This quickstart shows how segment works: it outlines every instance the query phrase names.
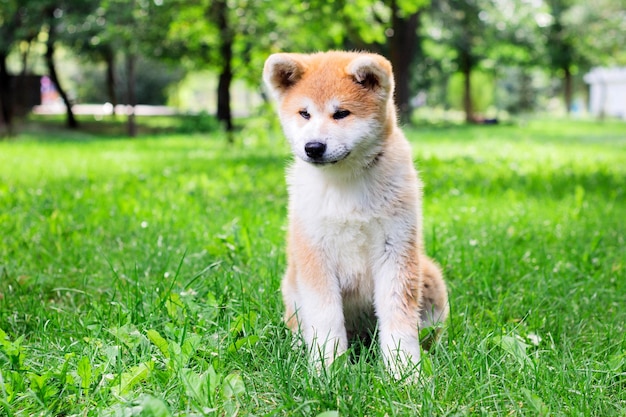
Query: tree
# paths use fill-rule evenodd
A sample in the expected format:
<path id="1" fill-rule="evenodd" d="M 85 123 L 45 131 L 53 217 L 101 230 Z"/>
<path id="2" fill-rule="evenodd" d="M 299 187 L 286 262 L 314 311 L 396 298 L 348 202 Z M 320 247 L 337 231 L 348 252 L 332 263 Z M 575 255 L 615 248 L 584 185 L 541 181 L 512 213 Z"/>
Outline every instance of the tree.
<path id="1" fill-rule="evenodd" d="M 587 69 L 593 65 L 616 65 L 626 63 L 626 53 L 624 47 L 626 40 L 626 4 L 610 0 L 600 0 L 589 3 L 578 0 L 549 0 L 548 3 L 552 17 L 552 22 L 547 29 L 548 61 L 551 69 L 557 73 L 563 80 L 563 89 L 565 106 L 568 114 L 571 108 L 573 93 L 573 75 L 583 69 Z"/>
<path id="2" fill-rule="evenodd" d="M 482 69 L 488 71 L 493 74 L 496 81 L 505 82 L 508 87 L 509 95 L 517 96 L 506 99 L 508 111 L 529 111 L 533 109 L 536 102 L 536 95 L 532 85 L 531 70 L 538 68 L 545 64 L 546 46 L 546 40 L 543 31 L 552 22 L 548 7 L 542 2 L 538 2 L 510 0 L 482 1 L 479 17 L 485 24 L 483 38 L 487 40 L 485 59 L 481 64 Z"/>
<path id="3" fill-rule="evenodd" d="M 542 63 L 545 39 L 540 29 L 547 26 L 551 21 L 548 8 L 541 2 L 506 0 L 434 0 L 425 22 L 427 37 L 424 45 L 428 53 L 436 57 L 437 65 L 462 74 L 462 107 L 465 113 L 466 122 L 473 122 L 477 120 L 475 103 L 472 73 L 476 70 L 488 72 L 495 79 L 504 72 L 504 67 L 516 67 L 520 69 L 519 81 L 522 91 L 529 88 L 527 70 Z M 519 104 L 528 106 L 529 102 Z"/>
<path id="4" fill-rule="evenodd" d="M 111 61 L 108 71 L 112 71 L 113 65 L 111 51 L 118 50 L 124 55 L 127 82 L 126 89 L 126 102 L 129 108 L 127 112 L 128 119 L 127 128 L 129 136 L 134 137 L 137 133 L 135 110 L 136 105 L 135 76 L 136 61 L 139 55 L 159 56 L 163 55 L 166 31 L 170 24 L 175 5 L 169 2 L 167 6 L 162 1 L 124 0 L 101 0 L 99 7 L 91 14 L 94 21 L 103 28 L 97 35 L 97 42 L 92 43 L 106 45 L 106 48 L 110 48 L 108 57 Z"/>
<path id="5" fill-rule="evenodd" d="M 400 8 L 397 0 L 391 0 L 390 4 L 391 14 L 391 31 L 386 31 L 390 36 L 388 37 L 389 53 L 389 57 L 394 69 L 394 76 L 396 83 L 396 90 L 395 94 L 400 120 L 405 123 L 410 122 L 411 108 L 410 102 L 413 92 L 410 86 L 411 78 L 411 73 L 415 63 L 415 59 L 419 51 L 420 43 L 418 38 L 420 18 L 422 11 L 418 6 L 418 2 L 410 3 L 416 8 L 407 10 Z"/>
<path id="6" fill-rule="evenodd" d="M 567 41 L 568 48 L 563 51 L 558 50 L 552 51 L 551 57 L 558 63 L 562 64 L 561 70 L 565 75 L 565 100 L 568 112 L 571 106 L 572 95 L 571 74 L 563 67 L 568 63 L 567 58 L 571 59 L 570 65 L 574 69 L 588 69 L 593 66 L 620 66 L 626 64 L 626 50 L 624 46 L 626 42 L 626 4 L 610 0 L 598 0 L 591 3 L 583 1 L 568 3 L 566 10 L 558 9 L 558 6 L 563 6 L 562 2 L 553 1 L 557 6 L 559 20 L 551 32 L 560 32 Z M 569 56 L 563 56 L 563 52 L 570 52 Z M 603 93 L 605 101 L 609 95 Z M 605 115 L 600 111 L 600 119 Z M 602 109 L 607 104 L 603 102 Z M 603 88 L 608 88 L 604 83 Z"/>
<path id="7" fill-rule="evenodd" d="M 45 61 L 48 68 L 48 75 L 55 86 L 66 107 L 66 122 L 68 127 L 73 129 L 78 127 L 78 123 L 73 113 L 71 100 L 60 82 L 54 61 L 55 45 L 58 39 L 58 21 L 63 15 L 67 13 L 68 6 L 62 2 L 53 0 L 45 3 L 41 13 L 47 28 L 47 37 L 46 44 Z"/>
<path id="8" fill-rule="evenodd" d="M 95 62 L 105 62 L 105 79 L 107 98 L 111 105 L 114 117 L 118 100 L 116 92 L 117 78 L 115 73 L 116 55 L 116 49 L 114 44 L 107 36 L 106 20 L 105 16 L 106 10 L 100 6 L 100 0 L 84 0 L 80 3 L 84 12 L 77 15 L 68 16 L 68 20 L 64 25 L 65 30 L 61 35 L 64 43 L 70 47 L 79 57 Z"/>
<path id="9" fill-rule="evenodd" d="M 217 118 L 224 126 L 227 132 L 231 132 L 234 127 L 232 119 L 230 88 L 235 75 L 233 65 L 235 44 L 238 40 L 237 32 L 233 22 L 237 21 L 234 17 L 233 7 L 225 0 L 206 1 L 178 0 L 178 4 L 180 11 L 175 17 L 169 29 L 168 40 L 177 46 L 176 50 L 187 65 L 194 68 L 211 68 L 216 69 L 219 75 L 217 94 Z"/>
<path id="10" fill-rule="evenodd" d="M 16 31 L 20 24 L 21 19 L 16 2 L 9 2 L 8 8 L 0 19 L 0 128 L 3 124 L 9 133 L 11 133 L 13 110 L 10 80 L 6 60 L 15 40 Z"/>
<path id="11" fill-rule="evenodd" d="M 577 34 L 570 30 L 564 19 L 567 11 L 573 4 L 572 0 L 547 0 L 554 20 L 548 29 L 547 41 L 549 62 L 551 68 L 561 74 L 563 79 L 564 101 L 567 113 L 569 113 L 571 108 L 572 102 L 573 84 L 572 75 L 576 65 L 581 63 L 582 58 L 578 53 L 575 43 L 575 38 Z"/>
<path id="12" fill-rule="evenodd" d="M 234 78 L 246 79 L 257 85 L 259 81 L 259 70 L 262 66 L 262 60 L 271 50 L 271 39 L 278 39 L 275 35 L 276 31 L 281 32 L 291 27 L 292 22 L 284 3 L 273 3 L 260 0 L 217 0 L 213 1 L 177 0 L 178 11 L 169 29 L 168 42 L 177 46 L 173 48 L 189 68 L 214 69 L 218 74 L 217 101 L 217 118 L 229 133 L 234 127 L 232 118 L 230 89 Z M 258 36 L 262 33 L 267 35 Z"/>
<path id="13" fill-rule="evenodd" d="M 436 35 L 435 41 L 446 42 L 454 52 L 453 60 L 456 67 L 463 77 L 463 97 L 462 101 L 466 122 L 471 123 L 475 118 L 472 100 L 471 73 L 479 64 L 483 60 L 486 43 L 485 34 L 487 33 L 485 21 L 481 17 L 481 0 L 433 0 L 431 11 L 433 18 L 432 22 L 438 26 L 432 33 Z"/>
<path id="14" fill-rule="evenodd" d="M 233 78 L 233 47 L 235 35 L 230 20 L 228 5 L 226 0 L 215 0 L 210 8 L 208 8 L 209 16 L 213 16 L 217 25 L 220 40 L 218 49 L 221 57 L 221 65 L 218 84 L 217 115 L 218 120 L 224 123 L 227 132 L 231 132 L 234 126 L 232 120 L 230 90 Z"/>
<path id="15" fill-rule="evenodd" d="M 24 38 L 32 38 L 39 30 L 33 30 L 34 21 L 32 11 L 24 2 L 13 0 L 6 0 L 2 2 L 3 11 L 0 15 L 0 127 L 5 126 L 6 131 L 10 134 L 12 130 L 14 111 L 14 97 L 11 82 L 10 75 L 7 68 L 7 58 L 16 42 Z"/>
<path id="16" fill-rule="evenodd" d="M 9 19 L 5 21 L 1 19 L 0 44 L 0 89 L 0 106 L 2 110 L 2 120 L 10 129 L 13 113 L 13 105 L 15 100 L 12 96 L 11 86 L 8 82 L 8 73 L 6 69 L 6 58 L 17 41 L 22 40 L 30 44 L 35 39 L 39 33 L 44 32 L 46 37 L 45 45 L 46 49 L 44 56 L 50 78 L 65 103 L 67 110 L 67 122 L 69 127 L 74 128 L 78 125 L 72 111 L 72 106 L 67 94 L 60 82 L 54 60 L 55 46 L 66 25 L 67 16 L 84 10 L 81 2 L 68 2 L 61 0 L 28 0 L 17 3 L 8 1 L 8 13 Z M 22 74 L 26 72 L 25 58 Z"/>

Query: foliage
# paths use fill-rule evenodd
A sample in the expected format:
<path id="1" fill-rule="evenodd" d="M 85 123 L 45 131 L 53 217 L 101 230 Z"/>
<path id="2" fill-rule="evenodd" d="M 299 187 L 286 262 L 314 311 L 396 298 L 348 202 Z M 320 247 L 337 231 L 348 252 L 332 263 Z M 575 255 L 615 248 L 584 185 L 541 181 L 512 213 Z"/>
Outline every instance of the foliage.
<path id="1" fill-rule="evenodd" d="M 440 343 L 423 356 L 422 375 L 397 382 L 387 375 L 376 347 L 360 346 L 360 353 L 326 373 L 310 373 L 305 353 L 281 323 L 282 308 L 278 287 L 284 268 L 285 187 L 283 170 L 289 157 L 285 142 L 268 120 L 257 119 L 227 147 L 220 133 L 148 136 L 134 141 L 93 134 L 60 130 L 55 126 L 26 132 L 15 141 L 0 143 L 0 400 L 3 415 L 156 415 L 492 415 L 619 415 L 625 412 L 626 353 L 623 300 L 626 269 L 623 256 L 626 208 L 626 131 L 623 122 L 528 121 L 522 125 L 423 127 L 407 130 L 425 185 L 425 242 L 427 250 L 444 268 L 449 286 L 452 313 Z"/>
<path id="2" fill-rule="evenodd" d="M 165 62 L 140 56 L 137 60 L 137 72 L 142 75 L 136 79 L 136 87 L 137 103 L 149 105 L 162 105 L 167 102 L 170 87 L 174 83 L 178 82 L 183 78 L 184 72 L 182 68 L 174 68 Z M 106 81 L 102 65 L 90 65 L 85 63 L 82 67 L 84 71 L 84 81 L 77 86 L 77 94 L 83 103 L 105 103 L 111 101 L 105 89 Z M 118 62 L 115 66 L 116 79 L 115 90 L 118 103 L 126 104 L 126 95 L 127 75 L 123 64 Z"/>
<path id="3" fill-rule="evenodd" d="M 552 22 L 549 8 L 542 2 L 503 0 L 492 0 L 479 3 L 481 7 L 478 18 L 486 24 L 484 30 L 487 41 L 485 53 L 487 62 L 483 63 L 485 67 L 493 69 L 501 65 L 515 66 L 525 68 L 541 64 L 546 52 L 546 40 L 543 32 Z"/>
<path id="4" fill-rule="evenodd" d="M 593 3 L 585 2 L 576 2 L 565 12 L 562 20 L 572 35 L 578 52 L 585 62 L 608 66 L 621 65 L 626 65 L 626 53 L 623 46 L 626 42 L 626 6 L 622 3 L 610 0 L 600 0 Z"/>

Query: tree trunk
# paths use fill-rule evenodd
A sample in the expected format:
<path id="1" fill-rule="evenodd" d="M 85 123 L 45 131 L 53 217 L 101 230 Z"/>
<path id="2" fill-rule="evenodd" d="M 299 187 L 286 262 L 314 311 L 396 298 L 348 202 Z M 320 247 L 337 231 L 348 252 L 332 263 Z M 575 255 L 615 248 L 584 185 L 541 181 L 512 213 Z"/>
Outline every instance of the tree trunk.
<path id="1" fill-rule="evenodd" d="M 20 45 L 21 65 L 22 67 L 19 75 L 14 78 L 15 83 L 13 87 L 15 91 L 21 92 L 22 91 L 26 91 L 27 85 L 26 79 L 28 71 L 28 58 L 33 38 L 29 37 L 23 40 Z M 27 114 L 28 110 L 33 104 L 30 100 L 30 95 L 22 94 L 16 94 L 14 97 L 14 110 L 20 116 Z"/>
<path id="2" fill-rule="evenodd" d="M 136 101 L 135 82 L 135 62 L 136 58 L 134 54 L 129 52 L 126 57 L 127 79 L 127 105 L 129 106 L 128 113 L 128 135 L 131 137 L 137 137 L 137 130 L 135 114 Z"/>
<path id="3" fill-rule="evenodd" d="M 463 74 L 464 79 L 463 100 L 463 105 L 466 116 L 466 122 L 469 123 L 474 122 L 472 101 L 471 88 L 471 70 L 466 70 Z"/>
<path id="4" fill-rule="evenodd" d="M 7 57 L 16 40 L 16 37 L 22 25 L 22 17 L 21 8 L 17 8 L 14 12 L 12 16 L 2 16 L 0 27 L 0 36 L 2 47 L 0 51 L 0 133 L 2 133 L 3 126 L 6 133 L 10 136 L 13 132 L 14 101 L 11 81 L 6 64 Z"/>
<path id="5" fill-rule="evenodd" d="M 571 111 L 572 105 L 572 95 L 573 91 L 572 80 L 572 74 L 569 66 L 564 66 L 564 97 L 566 109 L 566 113 L 569 115 Z"/>
<path id="6" fill-rule="evenodd" d="M 465 119 L 466 123 L 472 123 L 475 121 L 473 111 L 472 97 L 471 88 L 471 69 L 469 66 L 462 69 L 463 79 L 463 106 L 465 114 Z"/>
<path id="7" fill-rule="evenodd" d="M 224 124 L 227 132 L 233 132 L 233 126 L 230 95 L 230 88 L 233 77 L 232 65 L 233 53 L 233 34 L 228 24 L 228 6 L 224 0 L 218 0 L 213 4 L 216 8 L 218 25 L 221 36 L 220 55 L 223 61 L 222 70 L 219 77 L 217 96 L 217 119 Z"/>
<path id="8" fill-rule="evenodd" d="M 471 46 L 469 42 L 469 38 L 466 36 L 459 48 L 459 67 L 463 77 L 463 94 L 462 103 L 465 114 L 465 119 L 466 123 L 473 123 L 475 120 L 473 111 L 474 111 L 473 107 L 471 83 L 471 75 L 473 67 L 473 58 L 471 52 Z"/>
<path id="9" fill-rule="evenodd" d="M 112 105 L 112 114 L 115 118 L 116 112 L 116 107 L 118 103 L 115 91 L 116 82 L 115 73 L 115 54 L 113 50 L 108 47 L 104 54 L 104 58 L 106 63 L 106 80 L 107 92 L 109 99 L 109 101 Z"/>
<path id="10" fill-rule="evenodd" d="M 10 80 L 6 65 L 6 60 L 8 53 L 2 51 L 0 54 L 0 127 L 4 126 L 4 128 L 9 135 L 12 133 L 13 105 Z"/>
<path id="11" fill-rule="evenodd" d="M 21 61 L 22 68 L 21 75 L 22 77 L 26 76 L 26 75 L 28 71 L 28 58 L 30 51 L 33 39 L 32 38 L 28 38 L 23 42 L 26 42 L 26 46 L 21 50 Z"/>
<path id="12" fill-rule="evenodd" d="M 390 60 L 393 66 L 395 82 L 395 97 L 401 123 L 410 123 L 411 109 L 410 99 L 412 94 L 410 86 L 412 65 L 418 52 L 419 45 L 417 32 L 421 10 L 407 17 L 403 17 L 398 9 L 396 0 L 392 0 L 391 4 L 392 14 L 392 33 L 388 40 Z"/>
<path id="13" fill-rule="evenodd" d="M 516 110 L 523 112 L 529 112 L 533 110 L 534 104 L 534 95 L 532 84 L 532 78 L 526 67 L 521 67 L 519 70 L 519 83 L 520 87 L 519 94 L 519 99 Z"/>
<path id="14" fill-rule="evenodd" d="M 49 76 L 56 88 L 66 107 L 66 113 L 67 117 L 66 121 L 68 127 L 73 129 L 78 128 L 78 123 L 73 113 L 72 105 L 65 91 L 60 84 L 54 63 L 54 45 L 55 39 L 54 24 L 51 18 L 48 36 L 48 40 L 46 44 L 45 60 L 48 68 Z"/>
<path id="15" fill-rule="evenodd" d="M 225 66 L 219 76 L 218 89 L 217 117 L 219 121 L 223 122 L 228 132 L 233 131 L 233 126 L 230 102 L 230 86 L 232 79 L 232 71 L 229 64 Z"/>

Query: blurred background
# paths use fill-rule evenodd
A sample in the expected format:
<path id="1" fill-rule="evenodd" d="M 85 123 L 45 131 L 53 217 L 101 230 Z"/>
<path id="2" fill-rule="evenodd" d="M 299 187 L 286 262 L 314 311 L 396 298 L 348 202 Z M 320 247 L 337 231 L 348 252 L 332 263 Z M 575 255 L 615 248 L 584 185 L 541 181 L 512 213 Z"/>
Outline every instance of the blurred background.
<path id="1" fill-rule="evenodd" d="M 397 86 L 396 99 L 404 124 L 422 120 L 444 120 L 462 123 L 500 123 L 520 115 L 539 113 L 557 116 L 626 118 L 626 0 L 302 0 L 0 0 L 0 134 L 10 134 L 28 114 L 62 114 L 68 127 L 78 127 L 83 114 L 91 121 L 114 117 L 128 119 L 128 134 L 136 135 L 135 115 L 203 114 L 227 130 L 233 130 L 240 119 L 262 113 L 269 102 L 261 84 L 262 65 L 268 54 L 281 51 L 308 52 L 331 49 L 367 50 L 385 55 L 393 62 Z"/>

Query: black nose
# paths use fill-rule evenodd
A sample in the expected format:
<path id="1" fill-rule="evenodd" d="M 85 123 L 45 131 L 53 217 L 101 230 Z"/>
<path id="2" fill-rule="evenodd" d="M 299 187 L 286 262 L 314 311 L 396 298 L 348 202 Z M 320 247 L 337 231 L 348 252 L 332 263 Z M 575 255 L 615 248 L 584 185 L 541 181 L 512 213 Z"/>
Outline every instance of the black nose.
<path id="1" fill-rule="evenodd" d="M 318 159 L 322 157 L 326 149 L 326 144 L 321 142 L 313 141 L 305 144 L 305 151 L 307 156 L 313 159 Z"/>

